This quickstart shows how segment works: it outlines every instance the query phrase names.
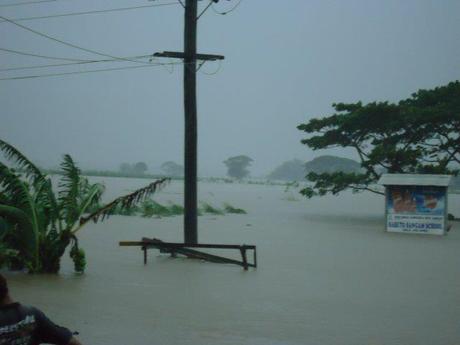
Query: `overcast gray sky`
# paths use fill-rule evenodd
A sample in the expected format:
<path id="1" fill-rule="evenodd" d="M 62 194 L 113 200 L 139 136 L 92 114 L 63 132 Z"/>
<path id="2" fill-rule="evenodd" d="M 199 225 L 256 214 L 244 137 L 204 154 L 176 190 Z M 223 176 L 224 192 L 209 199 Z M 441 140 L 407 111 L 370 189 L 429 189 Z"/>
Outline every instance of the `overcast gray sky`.
<path id="1" fill-rule="evenodd" d="M 261 177 L 283 161 L 295 158 L 308 160 L 325 153 L 312 151 L 299 143 L 303 135 L 295 127 L 310 118 L 331 115 L 333 102 L 346 102 L 384 100 L 396 101 L 421 88 L 432 88 L 460 78 L 460 0 L 454 0 L 349 0 L 243 0 L 233 12 L 223 15 L 215 13 L 230 9 L 239 2 L 222 0 L 200 18 L 198 30 L 198 52 L 226 55 L 219 71 L 217 63 L 206 63 L 198 74 L 199 170 L 202 175 L 225 175 L 223 160 L 233 155 L 246 154 L 254 159 L 252 175 Z M 166 160 L 182 163 L 183 133 L 182 67 L 177 65 L 172 73 L 162 66 L 130 70 L 0 82 L 0 137 L 14 145 L 42 166 L 57 166 L 63 153 L 70 153 L 82 168 L 117 169 L 120 163 L 144 161 L 154 171 Z M 73 44 L 114 56 L 136 56 L 167 50 L 181 51 L 183 47 L 183 8 L 178 4 L 111 13 L 64 17 L 18 22 L 23 25 Z M 73 12 L 168 3 L 175 0 L 63 0 L 18 6 L 3 6 L 27 0 L 0 0 L 0 15 L 10 19 Z M 99 59 L 103 57 L 84 52 L 41 37 L 7 22 L 0 24 L 0 47 L 42 55 L 79 59 Z M 137 65 L 130 62 L 109 63 L 33 70 L 0 72 L 0 78 Z M 60 63 L 55 61 L 0 52 L 0 68 Z M 199 5 L 202 9 L 209 2 L 202 0 Z M 333 152 L 350 158 L 350 153 Z"/>

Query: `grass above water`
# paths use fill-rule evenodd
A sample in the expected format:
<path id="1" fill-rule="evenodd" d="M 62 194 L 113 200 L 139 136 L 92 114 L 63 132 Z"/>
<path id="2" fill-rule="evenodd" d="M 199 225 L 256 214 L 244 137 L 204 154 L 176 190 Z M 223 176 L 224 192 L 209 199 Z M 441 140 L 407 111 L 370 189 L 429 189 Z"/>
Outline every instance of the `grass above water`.
<path id="1" fill-rule="evenodd" d="M 204 214 L 205 213 L 216 215 L 223 215 L 225 214 L 224 210 L 214 207 L 208 203 L 206 202 L 202 202 L 201 205 L 201 210 Z"/>
<path id="2" fill-rule="evenodd" d="M 224 208 L 225 212 L 233 214 L 247 214 L 247 213 L 244 209 L 240 208 L 236 208 L 231 205 L 227 203 L 224 203 Z"/>
<path id="3" fill-rule="evenodd" d="M 150 199 L 143 202 L 140 207 L 132 208 L 128 210 L 116 209 L 111 214 L 115 215 L 132 216 L 140 216 L 148 218 L 155 217 L 159 218 L 164 217 L 170 217 L 184 215 L 184 209 L 181 205 L 170 202 L 166 204 L 162 204 L 154 200 Z M 216 207 L 207 202 L 201 202 L 198 211 L 198 216 L 201 216 L 205 214 L 215 215 L 236 214 L 247 214 L 246 210 L 235 207 L 228 203 L 224 203 L 222 208 Z"/>

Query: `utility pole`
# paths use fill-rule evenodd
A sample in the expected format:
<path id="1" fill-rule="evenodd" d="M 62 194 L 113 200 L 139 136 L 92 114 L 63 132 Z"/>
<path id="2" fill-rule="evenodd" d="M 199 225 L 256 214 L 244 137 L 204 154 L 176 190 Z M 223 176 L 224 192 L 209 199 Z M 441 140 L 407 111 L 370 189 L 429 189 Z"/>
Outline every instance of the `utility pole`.
<path id="1" fill-rule="evenodd" d="M 196 89 L 196 82 L 197 60 L 208 61 L 222 60 L 223 56 L 204 54 L 197 54 L 196 50 L 197 42 L 197 21 L 199 17 L 197 14 L 198 0 L 185 0 L 184 31 L 184 52 L 171 52 L 155 53 L 154 56 L 162 57 L 177 58 L 183 59 L 184 65 L 184 76 L 183 80 L 184 96 L 184 116 L 185 122 L 184 145 L 184 167 L 185 171 L 184 178 L 184 243 L 191 244 L 198 244 L 197 209 L 197 112 Z"/>
<path id="2" fill-rule="evenodd" d="M 185 170 L 184 179 L 184 242 L 194 244 L 198 243 L 197 219 L 197 113 L 196 90 L 196 56 L 197 34 L 197 0 L 186 0 L 185 6 L 184 29 L 184 114 L 185 118 L 184 149 L 184 166 Z"/>

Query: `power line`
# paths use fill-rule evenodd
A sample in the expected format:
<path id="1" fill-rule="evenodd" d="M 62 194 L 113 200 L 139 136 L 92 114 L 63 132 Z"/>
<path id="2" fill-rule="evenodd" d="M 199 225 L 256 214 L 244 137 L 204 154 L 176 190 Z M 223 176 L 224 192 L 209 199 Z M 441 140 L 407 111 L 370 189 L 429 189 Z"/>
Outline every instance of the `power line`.
<path id="1" fill-rule="evenodd" d="M 72 44 L 48 35 L 30 28 L 21 24 L 15 22 L 5 17 L 0 16 L 0 18 L 6 21 L 23 29 L 45 38 L 73 48 L 77 49 L 97 55 L 111 58 L 117 60 L 127 61 L 132 62 L 143 64 L 149 64 L 143 62 L 119 57 L 103 53 L 97 51 Z"/>
<path id="2" fill-rule="evenodd" d="M 39 1 L 31 1 L 15 3 L 3 4 L 0 5 L 0 7 L 9 7 L 18 6 L 34 4 L 45 3 L 58 1 L 56 0 L 41 0 Z"/>
<path id="3" fill-rule="evenodd" d="M 213 5 L 212 8 L 213 10 L 216 14 L 225 15 L 229 13 L 232 12 L 237 9 L 242 2 L 242 0 L 239 0 L 237 4 L 234 7 L 227 11 L 221 12 L 217 11 L 214 7 Z"/>
<path id="4" fill-rule="evenodd" d="M 154 67 L 162 65 L 166 65 L 162 63 L 163 64 L 152 64 L 141 66 L 133 66 L 114 68 L 102 69 L 82 71 L 78 71 L 59 73 L 44 74 L 36 75 L 20 76 L 14 77 L 0 78 L 0 81 L 15 80 L 31 79 L 40 78 L 53 77 L 70 75 L 83 74 L 102 72 L 113 71 L 125 70 L 143 68 Z M 177 62 L 175 63 L 169 63 L 172 64 L 182 64 Z"/>
<path id="5" fill-rule="evenodd" d="M 106 59 L 102 60 L 89 60 L 85 61 L 55 64 L 40 65 L 28 66 L 13 67 L 5 68 L 0 68 L 0 72 L 11 71 L 21 70 L 32 69 L 48 68 L 55 67 L 59 67 L 75 65 L 79 65 L 95 63 L 117 62 L 121 62 L 119 60 L 109 59 Z M 133 59 L 139 59 L 151 57 L 153 55 L 144 55 L 140 56 L 136 56 L 128 57 L 126 58 Z"/>
<path id="6" fill-rule="evenodd" d="M 202 70 L 201 71 L 202 74 L 208 75 L 211 76 L 209 75 L 214 75 L 218 73 L 221 69 L 222 65 L 222 60 L 218 60 L 218 65 L 215 71 L 211 72 L 206 72 Z"/>
<path id="7" fill-rule="evenodd" d="M 213 4 L 214 0 L 210 0 L 209 3 L 201 13 L 197 16 L 197 20 L 207 11 L 209 7 Z"/>
<path id="8" fill-rule="evenodd" d="M 25 52 L 9 49 L 4 48 L 0 48 L 0 51 L 3 51 L 20 55 L 36 57 L 47 59 L 55 60 L 68 61 L 79 62 L 90 61 L 92 60 L 84 59 L 67 58 L 61 57 L 55 57 L 43 55 L 32 53 Z"/>
<path id="9" fill-rule="evenodd" d="M 139 9 L 156 7 L 165 6 L 178 5 L 177 1 L 169 3 L 158 4 L 127 7 L 110 9 L 79 12 L 75 12 L 52 15 L 41 16 L 27 17 L 9 19 L 14 22 L 23 21 L 28 21 L 41 19 L 45 19 L 61 17 L 74 16 L 92 14 L 98 14 L 111 12 L 115 12 L 131 10 Z M 0 23 L 7 22 L 7 20 L 2 20 Z M 57 0 L 52 0 L 55 1 Z"/>

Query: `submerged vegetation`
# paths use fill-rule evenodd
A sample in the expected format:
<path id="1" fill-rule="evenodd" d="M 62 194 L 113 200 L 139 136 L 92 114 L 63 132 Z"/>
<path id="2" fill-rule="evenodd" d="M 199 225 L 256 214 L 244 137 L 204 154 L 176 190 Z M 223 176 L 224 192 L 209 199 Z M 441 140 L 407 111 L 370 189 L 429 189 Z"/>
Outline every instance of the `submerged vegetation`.
<path id="1" fill-rule="evenodd" d="M 184 211 L 183 207 L 177 204 L 163 205 L 153 200 L 145 200 L 141 205 L 140 213 L 144 217 L 169 217 L 173 216 L 182 215 Z"/>
<path id="2" fill-rule="evenodd" d="M 139 207 L 134 207 L 128 210 L 130 211 L 124 210 L 118 213 L 118 209 L 114 209 L 112 215 L 135 216 L 141 216 L 147 218 L 155 217 L 157 218 L 179 216 L 184 214 L 184 209 L 181 205 L 170 202 L 167 204 L 162 204 L 152 199 L 147 199 L 142 202 Z M 228 203 L 224 203 L 222 208 L 216 207 L 207 202 L 201 202 L 197 212 L 200 217 L 204 214 L 220 215 L 231 214 L 248 214 L 243 208 L 237 208 Z"/>
<path id="3" fill-rule="evenodd" d="M 216 215 L 221 215 L 225 214 L 224 210 L 214 207 L 208 203 L 206 202 L 202 202 L 201 205 L 201 209 L 203 213 L 211 214 Z"/>
<path id="4" fill-rule="evenodd" d="M 247 214 L 247 213 L 244 209 L 238 208 L 236 208 L 231 205 L 225 202 L 224 207 L 225 212 L 233 214 Z"/>
<path id="5" fill-rule="evenodd" d="M 86 264 L 85 253 L 78 243 L 77 233 L 90 221 L 104 220 L 111 215 L 123 213 L 130 214 L 135 207 L 166 183 L 167 179 L 158 180 L 130 194 L 120 197 L 105 205 L 99 204 L 105 187 L 98 183 L 91 184 L 82 174 L 70 155 L 65 155 L 60 166 L 60 179 L 57 192 L 54 190 L 50 177 L 43 173 L 26 157 L 13 146 L 0 139 L 0 150 L 12 167 L 0 162 L 0 266 L 6 266 L 12 269 L 26 269 L 32 273 L 55 273 L 59 271 L 61 258 L 70 245 L 70 256 L 73 261 L 76 272 L 83 272 Z"/>

